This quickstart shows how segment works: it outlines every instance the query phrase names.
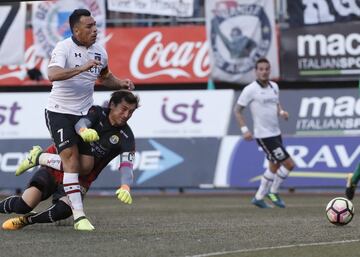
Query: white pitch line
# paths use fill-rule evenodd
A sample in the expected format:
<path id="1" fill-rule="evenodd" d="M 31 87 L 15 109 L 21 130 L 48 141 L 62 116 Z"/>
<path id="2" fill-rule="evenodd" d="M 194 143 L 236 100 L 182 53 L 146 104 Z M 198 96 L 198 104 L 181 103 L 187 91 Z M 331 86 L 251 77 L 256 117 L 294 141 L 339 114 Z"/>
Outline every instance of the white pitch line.
<path id="1" fill-rule="evenodd" d="M 347 243 L 360 242 L 360 239 L 356 239 L 352 240 L 337 241 L 329 242 L 310 243 L 306 244 L 296 244 L 279 246 L 267 247 L 255 248 L 251 249 L 237 250 L 229 251 L 217 252 L 201 254 L 197 255 L 187 256 L 185 257 L 204 257 L 221 255 L 225 254 L 242 253 L 253 252 L 266 250 L 281 249 L 297 247 L 312 246 L 330 245 L 333 244 L 343 244 Z"/>

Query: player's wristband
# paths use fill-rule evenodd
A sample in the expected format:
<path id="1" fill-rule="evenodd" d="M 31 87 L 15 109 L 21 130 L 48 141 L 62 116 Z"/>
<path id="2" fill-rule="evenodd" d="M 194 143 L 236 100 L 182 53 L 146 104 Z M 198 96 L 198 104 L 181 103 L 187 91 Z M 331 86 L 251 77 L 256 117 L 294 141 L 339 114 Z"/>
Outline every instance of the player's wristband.
<path id="1" fill-rule="evenodd" d="M 285 111 L 283 110 L 282 109 L 279 113 L 280 115 L 284 115 Z"/>
<path id="2" fill-rule="evenodd" d="M 244 134 L 246 133 L 250 130 L 246 127 L 248 126 L 244 126 L 240 128 L 243 135 Z"/>

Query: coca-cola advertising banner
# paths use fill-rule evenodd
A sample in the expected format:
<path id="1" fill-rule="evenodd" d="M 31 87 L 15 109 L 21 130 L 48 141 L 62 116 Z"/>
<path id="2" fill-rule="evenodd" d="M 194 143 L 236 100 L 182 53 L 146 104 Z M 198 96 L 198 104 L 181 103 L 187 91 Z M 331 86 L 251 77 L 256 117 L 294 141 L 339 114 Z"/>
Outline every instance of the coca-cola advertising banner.
<path id="1" fill-rule="evenodd" d="M 132 79 L 135 83 L 146 84 L 160 84 L 189 83 L 206 82 L 210 71 L 208 52 L 208 45 L 206 41 L 205 26 L 180 26 L 178 27 L 131 28 L 111 28 L 107 29 L 107 40 L 106 47 L 109 57 L 109 66 L 111 71 L 120 78 L 127 78 Z M 47 71 L 48 59 L 35 56 L 35 48 L 31 30 L 26 30 L 26 42 L 25 63 L 21 65 L 4 66 L 0 66 L 0 85 L 12 86 L 27 85 L 50 85 L 50 81 L 43 79 L 38 81 L 29 79 L 28 71 L 36 67 L 46 79 L 47 75 Z"/>
<path id="2" fill-rule="evenodd" d="M 359 44 L 360 40 L 360 33 L 353 29 L 360 26 L 360 22 L 349 22 L 333 24 L 331 26 L 317 25 L 281 30 L 281 75 L 282 79 L 290 81 L 322 81 L 326 80 L 330 81 L 347 80 L 358 80 L 360 72 L 360 48 Z"/>
<path id="3" fill-rule="evenodd" d="M 207 81 L 209 70 L 208 46 L 206 42 L 205 26 L 185 26 L 183 27 L 165 27 L 143 28 L 122 28 L 109 30 L 111 38 L 107 44 L 107 49 L 109 53 L 109 57 L 110 69 L 122 77 L 127 77 L 131 79 L 136 83 L 146 84 L 151 83 L 166 83 L 201 82 Z"/>

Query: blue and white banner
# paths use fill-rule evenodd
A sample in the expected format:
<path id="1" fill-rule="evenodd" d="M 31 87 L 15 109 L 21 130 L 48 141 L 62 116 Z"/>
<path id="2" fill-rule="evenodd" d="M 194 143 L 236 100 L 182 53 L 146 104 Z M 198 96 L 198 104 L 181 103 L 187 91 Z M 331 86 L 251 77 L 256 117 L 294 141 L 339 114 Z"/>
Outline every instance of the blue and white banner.
<path id="1" fill-rule="evenodd" d="M 133 187 L 199 187 L 212 184 L 219 147 L 221 139 L 209 138 L 185 139 L 163 138 L 161 139 L 136 139 L 136 148 L 137 148 L 134 165 L 134 183 Z M 20 162 L 26 157 L 26 151 L 30 150 L 33 145 L 40 145 L 45 149 L 52 140 L 38 139 L 15 139 L 13 140 L 2 140 L 0 146 L 0 189 L 6 189 L 25 188 L 29 180 L 37 169 L 35 168 L 31 169 L 20 176 L 15 176 L 15 171 Z M 92 188 L 104 189 L 117 188 L 120 184 L 120 174 L 118 170 L 119 164 L 119 157 L 116 157 L 104 170 L 93 184 Z"/>
<path id="2" fill-rule="evenodd" d="M 360 161 L 360 147 L 358 137 L 284 137 L 284 143 L 288 152 L 292 157 L 295 163 L 295 168 L 283 184 L 283 187 L 330 187 L 334 186 L 345 187 L 347 174 L 353 172 Z M 234 187 L 253 188 L 258 186 L 260 179 L 268 164 L 264 154 L 255 141 L 245 141 L 240 137 L 230 136 L 224 138 L 220 148 L 220 153 L 214 183 L 217 186 L 227 186 Z"/>
<path id="3" fill-rule="evenodd" d="M 125 12 L 132 13 L 149 14 L 170 16 L 189 17 L 193 16 L 194 6 L 194 0 L 181 0 L 183 1 L 175 0 L 140 0 L 134 1 L 112 0 L 107 0 L 108 8 L 111 11 Z"/>
<path id="4" fill-rule="evenodd" d="M 256 60 L 262 57 L 268 58 L 271 63 L 272 69 L 272 78 L 279 78 L 279 69 L 278 56 L 274 9 L 274 1 L 262 0 L 215 0 L 213 1 L 206 1 L 206 23 L 207 35 L 210 47 L 211 73 L 211 77 L 216 80 L 240 83 L 248 83 L 255 79 L 254 69 Z"/>
<path id="5" fill-rule="evenodd" d="M 72 35 L 69 24 L 69 17 L 73 10 L 81 8 L 88 9 L 95 20 L 98 31 L 98 38 L 97 40 L 101 42 L 105 37 L 106 17 L 105 0 L 80 0 L 76 1 L 70 0 L 61 0 L 55 1 L 34 2 L 32 10 L 32 18 L 33 34 L 34 38 L 36 55 L 41 57 L 48 58 L 56 44 L 58 42 Z"/>
<path id="6" fill-rule="evenodd" d="M 0 65 L 18 65 L 24 63 L 25 41 L 25 26 L 26 8 L 26 4 L 17 2 L 12 3 L 8 2 L 9 3 L 0 5 Z"/>

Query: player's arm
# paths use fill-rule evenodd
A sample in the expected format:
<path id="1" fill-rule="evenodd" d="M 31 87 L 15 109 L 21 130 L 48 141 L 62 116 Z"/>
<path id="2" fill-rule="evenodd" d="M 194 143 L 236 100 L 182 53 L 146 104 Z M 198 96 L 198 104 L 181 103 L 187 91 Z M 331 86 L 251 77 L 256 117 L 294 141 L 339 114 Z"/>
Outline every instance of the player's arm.
<path id="1" fill-rule="evenodd" d="M 93 67 L 101 64 L 100 60 L 90 60 L 81 66 L 77 66 L 72 68 L 65 68 L 65 64 L 66 64 L 69 57 L 69 49 L 66 45 L 62 43 L 58 43 L 54 49 L 52 53 L 50 61 L 48 67 L 48 79 L 51 81 L 59 81 L 68 79 L 73 77 L 79 74 L 92 68 Z"/>
<path id="2" fill-rule="evenodd" d="M 283 119 L 288 120 L 289 116 L 289 113 L 283 109 L 280 103 L 277 105 L 278 113 L 278 115 L 283 118 Z"/>
<path id="3" fill-rule="evenodd" d="M 113 75 L 113 74 L 109 69 L 107 65 L 101 72 L 99 78 L 100 82 L 105 86 L 111 89 L 115 89 L 117 90 L 121 89 L 134 90 L 135 87 L 132 81 L 128 79 L 123 79 L 125 80 L 120 79 Z"/>
<path id="4" fill-rule="evenodd" d="M 97 111 L 96 106 L 92 106 L 94 107 L 91 107 L 87 115 L 82 118 L 76 123 L 74 127 L 77 134 L 82 138 L 84 142 L 93 142 L 99 140 L 99 136 L 96 130 L 95 130 L 91 128 L 94 123 L 94 119 L 95 121 L 97 116 Z"/>
<path id="5" fill-rule="evenodd" d="M 239 126 L 243 135 L 244 139 L 248 140 L 252 140 L 252 134 L 248 128 L 246 124 L 245 119 L 243 113 L 243 112 L 245 108 L 244 106 L 237 104 L 234 107 L 234 113 Z"/>
<path id="6" fill-rule="evenodd" d="M 123 202 L 123 203 L 130 204 L 132 203 L 132 198 L 130 192 L 130 187 L 133 183 L 133 165 L 135 156 L 135 152 L 123 152 L 120 157 L 120 164 L 119 169 L 121 176 L 121 184 L 120 188 L 116 191 L 116 194 L 119 200 Z"/>
<path id="7" fill-rule="evenodd" d="M 63 68 L 59 66 L 52 66 L 48 68 L 48 77 L 50 81 L 59 81 L 68 79 L 73 77 L 96 66 L 101 64 L 101 62 L 97 60 L 90 60 L 84 64 L 83 65 L 72 68 Z"/>

